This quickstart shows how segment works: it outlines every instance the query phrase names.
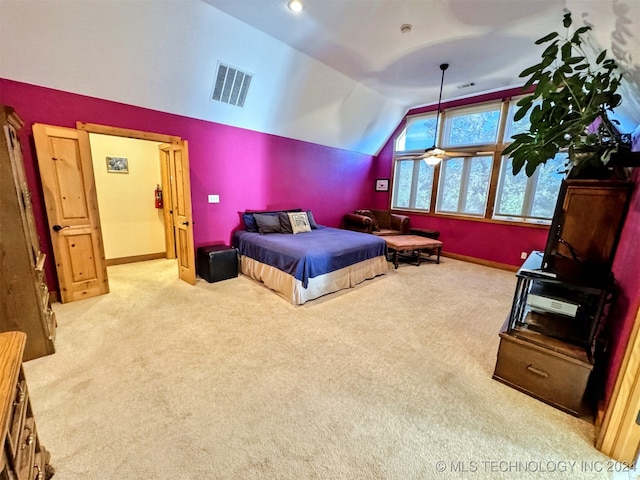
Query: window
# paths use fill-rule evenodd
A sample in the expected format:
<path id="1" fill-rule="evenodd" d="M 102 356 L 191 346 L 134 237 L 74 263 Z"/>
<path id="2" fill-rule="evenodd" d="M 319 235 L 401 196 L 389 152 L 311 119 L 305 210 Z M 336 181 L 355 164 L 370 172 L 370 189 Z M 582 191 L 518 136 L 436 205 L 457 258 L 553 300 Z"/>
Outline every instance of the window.
<path id="1" fill-rule="evenodd" d="M 420 153 L 432 146 L 435 133 L 436 121 L 436 113 L 426 115 L 407 119 L 407 124 L 395 141 L 395 150 L 396 154 L 407 153 Z"/>
<path id="2" fill-rule="evenodd" d="M 500 104 L 490 104 L 479 107 L 475 107 L 456 109 L 444 117 L 444 133 L 442 142 L 443 148 L 496 144 L 500 119 Z"/>
<path id="3" fill-rule="evenodd" d="M 438 195 L 437 213 L 454 213 L 478 216 L 484 216 L 486 206 L 491 174 L 492 156 L 475 156 L 467 158 L 451 158 L 443 163 L 440 172 L 440 182 L 441 188 Z"/>
<path id="4" fill-rule="evenodd" d="M 392 192 L 392 203 L 395 208 L 429 211 L 431 204 L 431 197 L 434 179 L 434 168 L 423 161 L 411 157 L 422 153 L 433 145 L 436 123 L 436 113 L 423 116 L 408 118 L 406 127 L 397 138 L 395 144 L 396 159 L 394 181 Z M 404 159 L 402 155 L 409 155 Z"/>
<path id="5" fill-rule="evenodd" d="M 564 167 L 567 160 L 567 153 L 560 154 L 537 169 L 531 177 L 527 177 L 523 169 L 515 177 L 512 172 L 512 164 L 509 158 L 503 157 L 498 187 L 494 217 L 510 220 L 541 222 L 552 218 L 559 189 L 561 182 L 564 177 Z"/>
<path id="6" fill-rule="evenodd" d="M 395 142 L 394 179 L 392 190 L 392 208 L 439 214 L 468 216 L 520 222 L 548 223 L 553 215 L 567 154 L 560 155 L 538 168 L 532 177 L 527 177 L 523 169 L 517 176 L 513 176 L 510 159 L 502 157 L 501 152 L 513 135 L 527 130 L 529 126 L 528 117 L 513 123 L 517 99 L 500 103 L 492 102 L 442 111 L 440 117 L 438 146 L 451 154 L 436 167 L 428 165 L 417 156 L 433 145 L 437 117 L 435 112 L 407 118 L 407 124 L 397 137 Z"/>
<path id="7" fill-rule="evenodd" d="M 434 176 L 434 167 L 426 164 L 423 160 L 398 160 L 396 164 L 396 172 L 394 176 L 393 201 L 392 202 L 395 208 L 429 211 L 430 207 Z"/>

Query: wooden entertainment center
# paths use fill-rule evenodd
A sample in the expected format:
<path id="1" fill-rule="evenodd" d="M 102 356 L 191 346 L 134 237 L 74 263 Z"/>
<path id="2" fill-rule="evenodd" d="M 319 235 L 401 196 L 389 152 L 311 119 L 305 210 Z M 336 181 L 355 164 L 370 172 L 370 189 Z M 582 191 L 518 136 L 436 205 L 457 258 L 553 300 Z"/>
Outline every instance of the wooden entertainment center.
<path id="1" fill-rule="evenodd" d="M 591 415 L 599 394 L 601 360 L 598 355 L 607 341 L 604 328 L 608 306 L 615 298 L 615 284 L 611 270 L 613 258 L 628 205 L 632 184 L 623 181 L 565 180 L 560 191 L 545 250 L 532 252 L 517 273 L 517 282 L 511 310 L 500 334 L 500 344 L 493 378 L 575 416 Z"/>

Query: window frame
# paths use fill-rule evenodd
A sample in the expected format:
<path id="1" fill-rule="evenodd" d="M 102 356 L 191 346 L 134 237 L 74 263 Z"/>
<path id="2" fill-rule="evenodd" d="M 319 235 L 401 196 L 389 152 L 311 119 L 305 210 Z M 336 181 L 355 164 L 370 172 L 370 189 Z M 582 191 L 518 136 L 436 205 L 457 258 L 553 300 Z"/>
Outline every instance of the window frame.
<path id="1" fill-rule="evenodd" d="M 437 115 L 436 111 L 408 115 L 405 119 L 405 124 L 394 138 L 392 157 L 392 190 L 389 198 L 390 210 L 428 216 L 452 218 L 520 226 L 546 228 L 550 225 L 552 218 L 523 217 L 493 214 L 498 207 L 499 191 L 503 177 L 500 175 L 503 163 L 502 151 L 512 142 L 506 138 L 507 131 L 511 126 L 512 120 L 509 116 L 516 104 L 523 96 L 515 96 L 497 100 L 489 100 L 441 110 L 437 144 L 446 150 L 448 148 L 471 153 L 475 156 L 492 156 L 492 163 L 483 215 L 440 211 L 440 195 L 442 176 L 442 161 L 433 168 L 431 199 L 428 210 L 412 207 L 396 207 L 397 191 L 399 183 L 396 178 L 397 174 L 397 165 L 399 161 L 407 161 L 407 156 L 423 153 L 424 149 L 400 151 L 396 150 L 396 141 L 406 130 L 408 120 L 418 117 L 432 117 Z M 444 137 L 451 130 L 446 125 L 450 119 L 465 111 L 471 113 L 494 110 L 497 104 L 499 106 L 500 114 L 496 139 L 496 143 L 464 146 L 444 146 Z M 539 173 L 538 169 L 533 177 L 527 177 L 526 200 L 533 206 Z M 418 181 L 415 175 L 412 180 L 410 199 L 414 199 L 417 193 L 414 189 Z M 417 163 L 423 160 L 414 159 L 414 175 L 418 168 Z M 463 195 L 459 195 L 458 206 L 462 200 Z M 410 201 L 409 205 L 415 205 L 415 201 Z"/>
<path id="2" fill-rule="evenodd" d="M 535 204 L 535 196 L 538 191 L 538 185 L 540 181 L 540 176 L 544 170 L 537 168 L 532 176 L 527 178 L 527 182 L 525 188 L 521 213 L 526 213 L 523 215 L 512 215 L 502 214 L 496 211 L 494 213 L 493 218 L 506 221 L 515 221 L 523 223 L 528 223 L 546 225 L 550 225 L 553 215 L 551 211 L 551 217 L 541 217 L 533 215 L 533 211 Z M 496 188 L 496 202 L 495 210 L 497 210 L 497 205 L 501 198 L 505 176 L 509 173 L 505 171 L 511 168 L 511 164 L 508 157 L 501 156 L 500 163 L 500 178 Z"/>
<path id="3" fill-rule="evenodd" d="M 436 214 L 454 215 L 468 217 L 477 217 L 481 218 L 485 217 L 489 200 L 489 192 L 490 188 L 488 187 L 485 197 L 483 211 L 482 213 L 475 213 L 465 212 L 464 210 L 469 194 L 469 185 L 471 181 L 471 173 L 473 159 L 491 157 L 491 164 L 489 176 L 489 186 L 491 180 L 495 158 L 493 154 L 483 154 L 479 153 L 470 157 L 452 157 L 459 158 L 463 161 L 460 186 L 460 193 L 458 199 L 457 206 L 455 211 L 442 210 L 443 193 L 444 189 L 439 189 L 436 195 L 437 198 L 434 212 Z M 446 172 L 446 167 L 441 166 L 439 173 L 438 184 L 440 184 Z"/>

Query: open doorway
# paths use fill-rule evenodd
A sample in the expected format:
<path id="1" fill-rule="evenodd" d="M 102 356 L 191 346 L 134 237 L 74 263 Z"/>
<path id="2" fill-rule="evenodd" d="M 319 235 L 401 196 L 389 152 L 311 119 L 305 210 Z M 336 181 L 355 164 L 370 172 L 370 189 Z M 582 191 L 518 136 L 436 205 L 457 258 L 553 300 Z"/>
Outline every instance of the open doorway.
<path id="1" fill-rule="evenodd" d="M 177 258 L 178 268 L 178 277 L 188 283 L 195 285 L 196 277 L 190 178 L 188 147 L 187 141 L 175 136 L 120 128 L 101 125 L 77 122 L 77 129 L 93 134 L 100 134 L 163 143 L 158 148 L 164 198 L 165 239 L 167 258 Z"/>
<path id="2" fill-rule="evenodd" d="M 83 131 L 89 134 L 100 134 L 110 136 L 149 141 L 158 143 L 158 160 L 161 172 L 161 185 L 163 192 L 163 211 L 165 227 L 165 252 L 166 258 L 177 258 L 178 278 L 195 286 L 195 256 L 194 247 L 188 148 L 187 141 L 177 136 L 156 133 L 88 123 L 76 122 L 77 131 Z"/>
<path id="3" fill-rule="evenodd" d="M 165 242 L 168 234 L 173 241 L 172 222 L 167 223 L 171 231 L 165 232 L 166 225 L 162 192 L 169 187 L 163 183 L 160 152 L 161 142 L 94 133 L 90 133 L 89 137 L 105 256 L 107 266 L 163 258 L 175 258 L 175 241 Z"/>
<path id="4" fill-rule="evenodd" d="M 170 215 L 173 227 L 175 247 L 164 252 L 174 251 L 177 259 L 178 277 L 188 283 L 195 284 L 195 261 L 188 152 L 187 142 L 178 137 L 77 122 L 77 129 L 37 123 L 33 125 L 34 140 L 43 187 L 48 222 L 50 230 L 61 301 L 66 302 L 109 293 L 108 281 L 94 176 L 94 169 L 88 133 L 94 133 L 168 143 L 166 161 L 161 161 L 160 147 L 158 154 L 163 179 L 170 179 L 171 199 L 170 207 L 166 201 L 163 208 L 165 219 Z M 104 166 L 118 175 L 128 168 L 128 163 L 123 158 L 110 159 Z"/>

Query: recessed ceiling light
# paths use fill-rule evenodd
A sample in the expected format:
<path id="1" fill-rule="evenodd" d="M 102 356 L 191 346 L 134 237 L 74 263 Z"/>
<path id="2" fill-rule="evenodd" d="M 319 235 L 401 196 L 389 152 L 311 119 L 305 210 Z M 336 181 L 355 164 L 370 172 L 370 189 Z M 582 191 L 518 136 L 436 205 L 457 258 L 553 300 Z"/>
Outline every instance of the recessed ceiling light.
<path id="1" fill-rule="evenodd" d="M 288 3 L 288 8 L 295 13 L 299 13 L 303 9 L 303 5 L 301 1 L 299 0 L 289 0 Z"/>

